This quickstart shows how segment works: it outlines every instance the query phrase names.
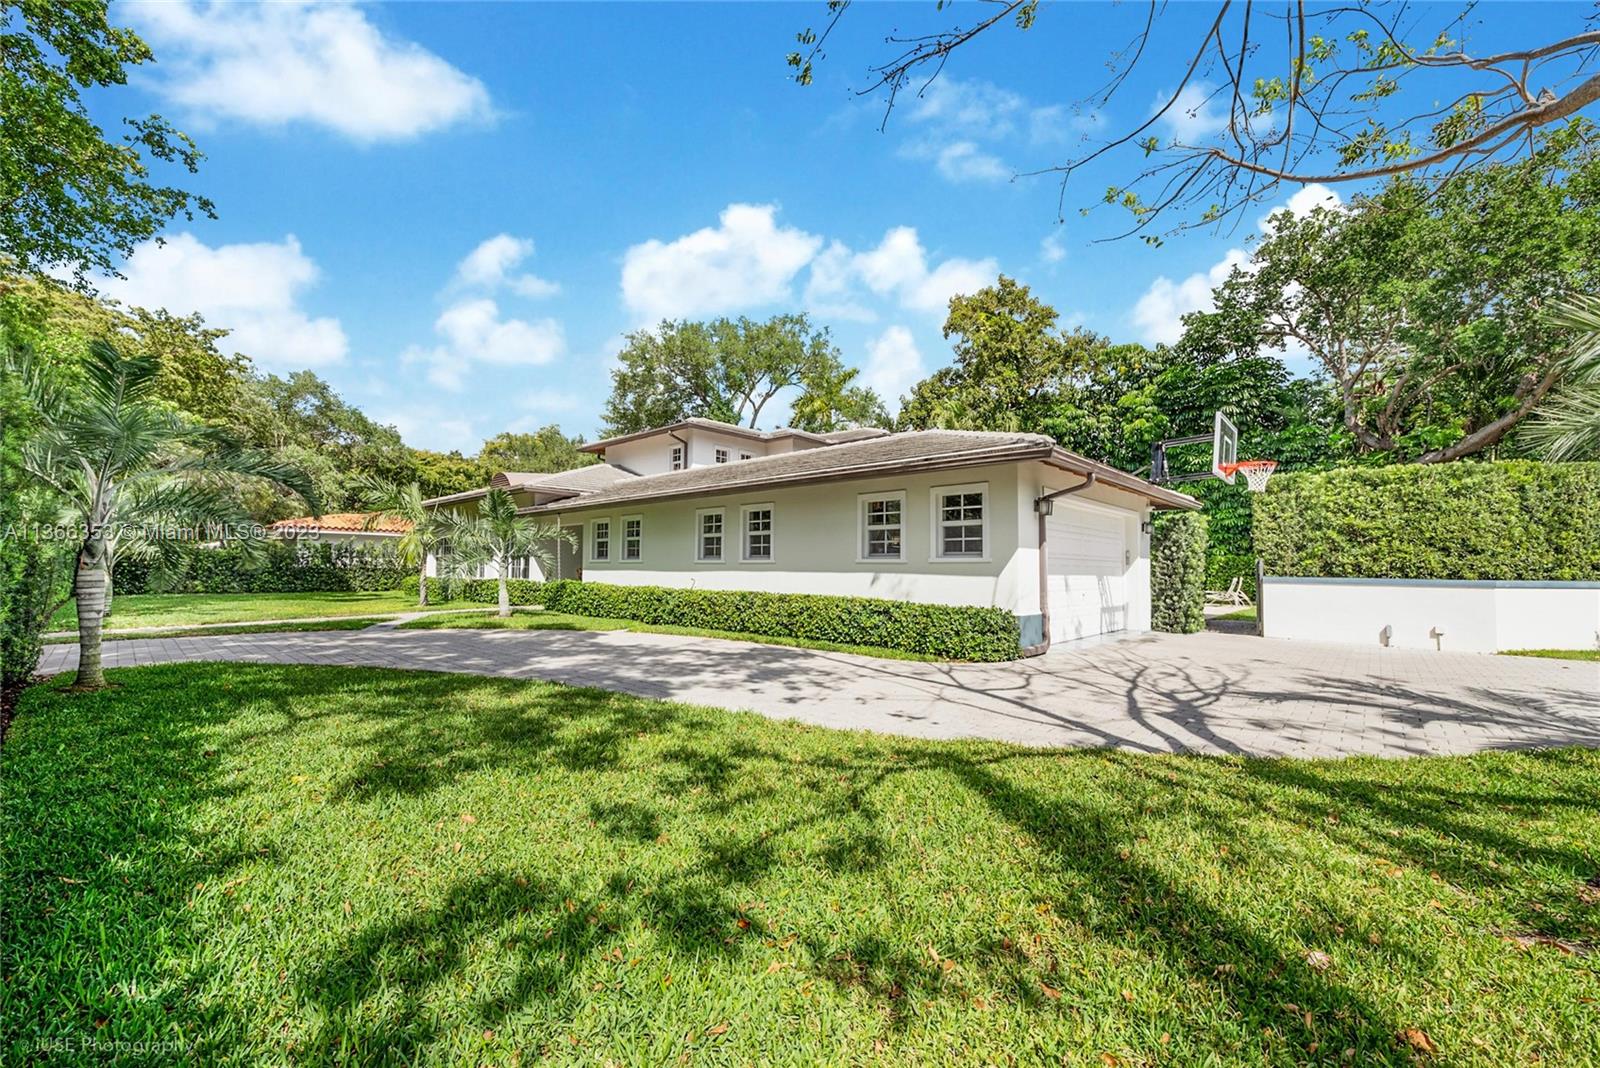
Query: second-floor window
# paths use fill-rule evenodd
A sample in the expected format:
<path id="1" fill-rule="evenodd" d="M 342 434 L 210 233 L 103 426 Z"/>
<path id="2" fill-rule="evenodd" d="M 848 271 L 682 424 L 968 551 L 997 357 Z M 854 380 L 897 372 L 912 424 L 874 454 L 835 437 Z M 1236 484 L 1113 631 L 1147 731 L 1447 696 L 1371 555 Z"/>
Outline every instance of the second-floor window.
<path id="1" fill-rule="evenodd" d="M 685 449 L 682 445 L 672 447 L 671 452 L 671 470 L 676 471 L 685 469 Z"/>
<path id="2" fill-rule="evenodd" d="M 727 463 L 729 459 L 729 453 L 728 449 L 718 448 L 714 450 L 714 458 L 716 463 L 721 464 Z"/>
<path id="3" fill-rule="evenodd" d="M 739 459 L 742 461 L 746 461 L 753 458 L 752 454 L 748 452 L 741 452 L 739 455 Z"/>

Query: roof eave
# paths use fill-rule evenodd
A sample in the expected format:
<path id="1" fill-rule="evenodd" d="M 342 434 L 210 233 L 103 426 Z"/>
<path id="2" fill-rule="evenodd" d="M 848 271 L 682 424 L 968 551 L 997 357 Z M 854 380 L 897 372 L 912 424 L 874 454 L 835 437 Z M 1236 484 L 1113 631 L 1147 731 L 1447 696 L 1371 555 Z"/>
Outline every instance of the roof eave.
<path id="1" fill-rule="evenodd" d="M 1057 447 L 1052 449 L 1046 460 L 1049 465 L 1081 475 L 1094 474 L 1099 483 L 1138 494 L 1160 507 L 1193 510 L 1202 508 L 1201 502 L 1189 495 L 1162 487 L 1124 471 Z"/>

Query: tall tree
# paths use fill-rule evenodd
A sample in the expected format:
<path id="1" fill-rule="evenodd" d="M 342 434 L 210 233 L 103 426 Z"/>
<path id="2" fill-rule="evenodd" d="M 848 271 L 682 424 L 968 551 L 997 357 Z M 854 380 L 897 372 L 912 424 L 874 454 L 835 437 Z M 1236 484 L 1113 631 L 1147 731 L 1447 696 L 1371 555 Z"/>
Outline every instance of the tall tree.
<path id="1" fill-rule="evenodd" d="M 215 215 L 209 199 L 151 181 L 150 167 L 176 164 L 193 174 L 203 158 L 189 138 L 157 115 L 123 119 L 122 138 L 113 140 L 90 118 L 82 94 L 124 84 L 130 68 L 152 61 L 150 49 L 134 32 L 110 23 L 105 0 L 16 0 L 6 5 L 0 39 L 0 172 L 0 257 L 24 274 L 64 267 L 83 286 L 90 272 L 112 273 L 139 241 L 154 237 L 173 216 Z"/>
<path id="2" fill-rule="evenodd" d="M 1228 337 L 1240 352 L 1293 345 L 1307 349 L 1338 393 L 1344 426 L 1359 451 L 1425 462 L 1451 461 L 1496 446 L 1555 389 L 1569 372 L 1568 330 L 1544 311 L 1560 294 L 1600 289 L 1600 137 L 1592 125 L 1580 123 L 1550 134 L 1527 159 L 1466 173 L 1433 189 L 1403 177 L 1345 209 L 1320 207 L 1298 217 L 1286 211 L 1275 214 L 1247 269 L 1237 269 L 1215 292 L 1215 311 L 1186 317 L 1186 331 L 1207 331 Z"/>
<path id="3" fill-rule="evenodd" d="M 543 573 L 551 571 L 559 544 L 576 545 L 573 535 L 556 524 L 545 524 L 518 514 L 514 497 L 505 490 L 493 487 L 483 497 L 475 514 L 449 514 L 447 521 L 447 537 L 453 557 L 462 564 L 488 563 L 497 570 L 498 616 L 508 617 L 512 614 L 509 593 L 509 575 L 513 561 L 530 558 L 537 562 Z"/>
<path id="4" fill-rule="evenodd" d="M 1071 177 L 1100 159 L 1119 155 L 1129 160 L 1127 177 L 1096 198 L 1130 210 L 1133 231 L 1146 231 L 1170 210 L 1184 211 L 1178 227 L 1210 224 L 1275 195 L 1281 183 L 1365 181 L 1405 173 L 1427 182 L 1530 152 L 1538 131 L 1555 128 L 1600 101 L 1600 75 L 1594 68 L 1600 33 L 1578 4 L 1553 19 L 1525 19 L 1517 5 L 1286 2 L 1280 7 L 1226 1 L 1204 8 L 1151 2 L 1127 8 L 1126 22 L 1107 42 L 1109 78 L 1087 98 L 1042 109 L 1060 117 L 1105 115 L 1119 97 L 1137 99 L 1138 118 L 1091 139 L 1068 158 L 1032 168 L 1060 179 L 1064 199 Z M 928 6 L 957 23 L 919 29 L 900 27 L 887 39 L 892 53 L 870 68 L 866 92 L 880 92 L 891 112 L 901 92 L 934 93 L 956 50 L 1011 29 L 1037 37 L 1056 26 L 1060 45 L 1080 43 L 1086 32 L 1068 7 L 1042 8 L 1038 0 L 1000 0 L 981 9 L 941 3 Z M 848 0 L 828 0 L 829 22 L 797 34 L 799 48 L 787 56 L 795 81 L 808 86 L 825 46 L 851 5 Z M 1496 53 L 1469 52 L 1464 39 L 1473 22 L 1492 19 L 1521 46 Z"/>
<path id="5" fill-rule="evenodd" d="M 106 341 L 91 343 L 77 388 L 56 391 L 42 374 L 30 375 L 44 424 L 22 449 L 25 469 L 67 503 L 74 525 L 81 531 L 73 586 L 79 629 L 78 689 L 102 688 L 101 645 L 103 622 L 119 550 L 158 537 L 166 528 L 218 526 L 239 530 L 249 519 L 225 487 L 243 478 L 268 479 L 301 496 L 314 513 L 321 509 L 313 488 L 300 470 L 262 452 L 243 448 L 226 431 L 200 423 L 157 401 L 161 367 L 153 358 L 124 356 Z"/>
<path id="6" fill-rule="evenodd" d="M 570 437 L 562 432 L 558 425 L 550 424 L 532 433 L 504 432 L 485 441 L 478 455 L 478 461 L 486 470 L 553 473 L 585 466 L 598 462 L 598 456 L 578 449 L 584 442 L 582 435 Z"/>
<path id="7" fill-rule="evenodd" d="M 427 567 L 430 557 L 437 561 L 441 559 L 450 530 L 451 517 L 449 513 L 424 506 L 425 494 L 417 482 L 398 483 L 373 475 L 360 475 L 354 481 L 354 488 L 364 506 L 374 513 L 367 519 L 370 527 L 383 518 L 398 519 L 409 524 L 408 530 L 397 540 L 396 549 L 402 560 L 419 570 L 419 606 L 427 606 L 429 602 Z"/>
<path id="8" fill-rule="evenodd" d="M 851 387 L 839 351 L 825 328 L 814 328 L 805 314 L 789 314 L 758 323 L 748 319 L 719 319 L 709 323 L 664 321 L 655 329 L 632 332 L 619 356 L 620 367 L 613 371 L 613 388 L 603 416 L 609 434 L 630 433 L 692 417 L 711 418 L 756 427 L 771 402 L 786 390 L 795 394 L 793 409 L 815 424 L 844 422 L 850 414 L 875 413 L 882 405 L 869 391 Z"/>

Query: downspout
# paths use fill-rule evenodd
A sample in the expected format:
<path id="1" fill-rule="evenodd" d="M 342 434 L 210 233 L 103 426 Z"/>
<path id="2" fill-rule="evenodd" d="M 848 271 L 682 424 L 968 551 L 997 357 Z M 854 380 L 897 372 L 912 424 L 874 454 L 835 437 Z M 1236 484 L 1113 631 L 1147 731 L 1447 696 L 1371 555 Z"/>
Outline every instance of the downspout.
<path id="1" fill-rule="evenodd" d="M 1083 492 L 1096 484 L 1097 474 L 1090 472 L 1085 477 L 1085 481 L 1080 484 L 1035 498 L 1034 505 L 1038 527 L 1038 561 L 1039 590 L 1043 637 L 1039 644 L 1023 648 L 1020 653 L 1026 658 L 1042 655 L 1051 648 L 1050 627 L 1048 556 L 1047 551 L 1047 526 L 1048 504 L 1058 498 Z"/>

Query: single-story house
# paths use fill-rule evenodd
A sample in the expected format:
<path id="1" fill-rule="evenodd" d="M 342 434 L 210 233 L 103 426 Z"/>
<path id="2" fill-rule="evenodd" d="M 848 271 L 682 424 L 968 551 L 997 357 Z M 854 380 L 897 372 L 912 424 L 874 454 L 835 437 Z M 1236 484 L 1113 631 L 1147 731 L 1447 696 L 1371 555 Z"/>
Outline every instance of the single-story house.
<path id="1" fill-rule="evenodd" d="M 382 515 L 369 524 L 370 513 L 332 513 L 317 517 L 297 517 L 273 522 L 267 529 L 268 536 L 280 539 L 372 547 L 392 544 L 411 530 L 412 525 L 409 521 Z"/>
<path id="2" fill-rule="evenodd" d="M 823 435 L 788 429 L 759 431 L 707 419 L 690 419 L 585 445 L 603 463 L 558 475 L 497 475 L 517 493 L 522 513 L 558 524 L 574 535 L 579 550 L 562 554 L 555 575 L 612 583 L 880 597 L 916 602 L 1003 607 L 1019 616 L 1025 647 L 1150 626 L 1149 530 L 1153 509 L 1198 509 L 1196 499 L 1062 449 L 1050 438 L 1034 434 L 937 430 L 890 433 L 870 427 Z M 432 503 L 447 504 L 473 495 L 456 495 Z"/>

